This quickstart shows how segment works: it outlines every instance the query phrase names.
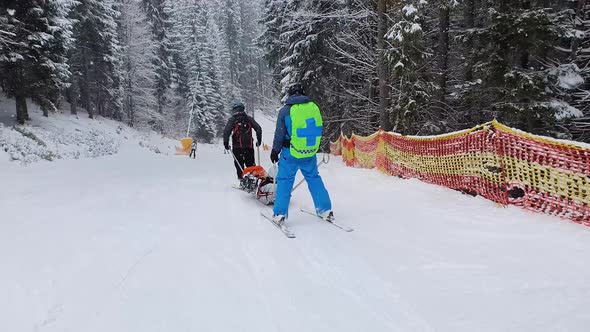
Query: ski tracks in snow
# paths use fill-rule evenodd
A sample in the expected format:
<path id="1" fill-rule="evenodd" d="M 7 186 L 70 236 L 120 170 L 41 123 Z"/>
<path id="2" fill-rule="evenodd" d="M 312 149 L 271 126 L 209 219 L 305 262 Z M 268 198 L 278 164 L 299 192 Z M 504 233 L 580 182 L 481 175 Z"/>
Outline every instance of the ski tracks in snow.
<path id="1" fill-rule="evenodd" d="M 4 264 L 0 276 L 0 286 L 7 286 L 7 301 L 0 302 L 0 326 L 11 331 L 68 331 L 100 332 L 157 331 L 371 331 L 549 331 L 553 330 L 586 331 L 590 317 L 576 308 L 588 308 L 590 293 L 585 276 L 590 272 L 584 253 L 590 251 L 590 233 L 585 228 L 515 209 L 500 209 L 480 198 L 465 197 L 453 191 L 417 182 L 385 177 L 373 171 L 346 168 L 336 160 L 321 169 L 335 206 L 336 218 L 356 230 L 348 234 L 298 211 L 299 206 L 313 206 L 304 185 L 294 192 L 289 223 L 298 238 L 288 240 L 259 215 L 261 205 L 248 195 L 230 188 L 235 176 L 231 158 L 218 147 L 201 146 L 196 162 L 185 157 L 167 157 L 131 150 L 125 154 L 93 160 L 61 161 L 52 164 L 10 169 L 0 177 L 5 186 L 0 196 L 0 259 Z"/>

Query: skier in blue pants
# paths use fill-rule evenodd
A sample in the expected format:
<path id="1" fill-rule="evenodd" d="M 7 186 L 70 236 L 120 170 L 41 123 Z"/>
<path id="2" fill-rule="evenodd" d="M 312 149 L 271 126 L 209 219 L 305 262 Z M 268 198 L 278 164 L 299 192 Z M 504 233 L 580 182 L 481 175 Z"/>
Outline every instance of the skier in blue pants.
<path id="1" fill-rule="evenodd" d="M 328 222 L 334 220 L 330 198 L 318 171 L 316 154 L 319 148 L 322 133 L 323 125 L 319 109 L 304 93 L 303 87 L 299 84 L 295 84 L 289 88 L 286 104 L 279 112 L 275 132 L 271 157 L 273 163 L 279 163 L 273 215 L 273 220 L 279 224 L 284 223 L 288 215 L 288 209 L 296 174 L 300 169 L 306 181 L 314 203 L 317 215 Z"/>

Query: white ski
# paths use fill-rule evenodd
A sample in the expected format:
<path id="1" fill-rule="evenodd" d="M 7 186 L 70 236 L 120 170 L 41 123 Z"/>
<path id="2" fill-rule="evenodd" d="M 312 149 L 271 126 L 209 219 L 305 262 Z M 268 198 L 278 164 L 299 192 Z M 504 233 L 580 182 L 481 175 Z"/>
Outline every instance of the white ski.
<path id="1" fill-rule="evenodd" d="M 232 188 L 243 192 L 250 193 L 252 193 L 246 190 L 241 186 L 236 184 L 232 184 Z"/>
<path id="2" fill-rule="evenodd" d="M 272 215 L 269 215 L 263 210 L 260 212 L 263 217 L 269 221 L 273 225 L 277 228 L 288 238 L 294 238 L 296 237 L 294 233 L 285 224 L 281 225 L 280 225 L 273 221 Z"/>
<path id="3" fill-rule="evenodd" d="M 346 226 L 341 225 L 335 222 L 335 220 L 329 221 L 327 221 L 318 216 L 315 212 L 312 212 L 308 210 L 301 208 L 300 211 L 304 213 L 309 214 L 316 217 L 317 218 L 340 229 L 346 232 L 350 232 L 354 231 L 354 229 Z"/>

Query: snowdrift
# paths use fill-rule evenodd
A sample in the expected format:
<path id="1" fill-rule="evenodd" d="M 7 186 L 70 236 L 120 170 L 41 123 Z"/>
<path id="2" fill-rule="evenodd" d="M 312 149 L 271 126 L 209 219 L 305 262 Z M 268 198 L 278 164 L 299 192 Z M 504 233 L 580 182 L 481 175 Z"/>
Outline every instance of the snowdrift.
<path id="1" fill-rule="evenodd" d="M 62 113 L 52 113 L 49 118 L 41 117 L 41 112 L 36 105 L 29 103 L 32 120 L 26 125 L 22 126 L 12 124 L 14 120 L 9 115 L 13 113 L 12 105 L 0 104 L 0 118 L 5 120 L 0 122 L 0 163 L 14 161 L 24 164 L 28 164 L 41 161 L 51 161 L 59 159 L 70 159 L 93 158 L 116 154 L 127 144 L 145 148 L 155 153 L 170 154 L 174 153 L 174 145 L 176 141 L 170 140 L 152 131 L 139 131 L 119 122 L 99 117 L 90 120 L 85 112 L 75 116 L 66 111 Z"/>

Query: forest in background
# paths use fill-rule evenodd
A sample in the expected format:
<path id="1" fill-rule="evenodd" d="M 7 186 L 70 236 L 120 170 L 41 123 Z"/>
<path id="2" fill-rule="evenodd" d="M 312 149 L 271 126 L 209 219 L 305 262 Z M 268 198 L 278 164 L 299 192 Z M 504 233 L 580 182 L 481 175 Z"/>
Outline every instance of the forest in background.
<path id="1" fill-rule="evenodd" d="M 380 128 L 410 135 L 433 135 L 468 128 L 494 119 L 532 133 L 590 142 L 590 117 L 588 85 L 590 50 L 590 5 L 584 0 L 156 0 L 5 0 L 0 3 L 0 86 L 5 95 L 14 99 L 18 122 L 23 123 L 28 119 L 27 99 L 39 104 L 47 116 L 67 102 L 73 114 L 84 108 L 90 116 L 99 115 L 115 119 L 136 127 L 147 127 L 174 137 L 184 136 L 190 113 L 195 114 L 190 135 L 211 142 L 219 133 L 233 100 L 244 100 L 249 111 L 276 107 L 290 84 L 300 81 L 323 110 L 327 136 L 334 138 L 341 132 L 367 134 Z"/>
<path id="2" fill-rule="evenodd" d="M 529 132 L 561 138 L 590 142 L 590 117 L 588 85 L 590 46 L 589 26 L 590 4 L 584 0 L 280 0 L 265 0 L 263 21 L 265 29 L 260 41 L 264 48 L 277 85 L 284 88 L 289 82 L 302 81 L 327 115 L 329 134 L 336 135 L 342 130 L 346 133 L 370 134 L 380 127 L 409 135 L 433 135 L 467 128 L 496 119 L 506 124 Z"/>
<path id="3" fill-rule="evenodd" d="M 7 96 L 16 100 L 17 121 L 21 124 L 28 120 L 27 98 L 40 105 L 47 117 L 67 102 L 73 114 L 84 108 L 91 118 L 97 115 L 121 121 L 135 127 L 148 128 L 176 138 L 186 135 L 190 112 L 194 114 L 189 135 L 209 142 L 218 135 L 228 116 L 230 103 L 236 99 L 247 103 L 250 114 L 270 103 L 276 105 L 270 76 L 262 51 L 256 44 L 256 39 L 262 32 L 260 23 L 261 3 L 257 1 L 220 0 L 5 0 L 0 3 L 0 86 Z"/>

